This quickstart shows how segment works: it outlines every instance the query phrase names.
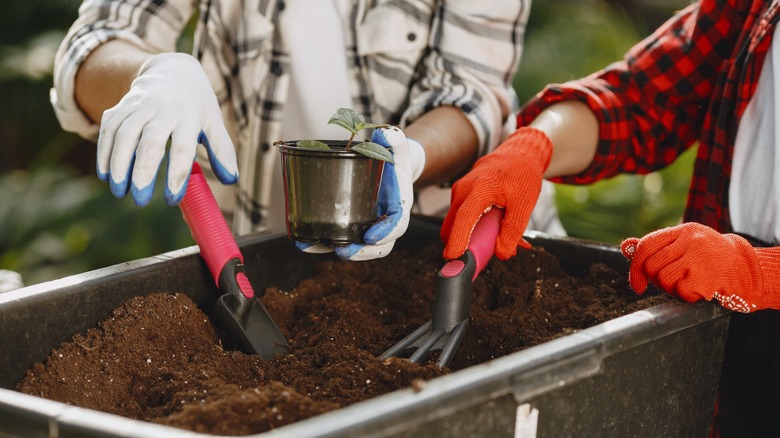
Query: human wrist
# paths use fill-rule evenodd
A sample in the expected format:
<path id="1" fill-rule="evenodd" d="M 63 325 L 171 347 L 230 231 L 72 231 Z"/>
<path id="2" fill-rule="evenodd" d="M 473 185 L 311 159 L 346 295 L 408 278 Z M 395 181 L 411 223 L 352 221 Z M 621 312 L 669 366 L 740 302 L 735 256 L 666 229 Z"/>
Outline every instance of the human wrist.
<path id="1" fill-rule="evenodd" d="M 513 133 L 495 150 L 494 154 L 505 155 L 512 160 L 521 163 L 534 164 L 538 165 L 539 169 L 542 173 L 546 170 L 549 165 L 552 156 L 553 146 L 548 136 L 542 131 L 533 127 L 528 126 L 519 128 Z"/>

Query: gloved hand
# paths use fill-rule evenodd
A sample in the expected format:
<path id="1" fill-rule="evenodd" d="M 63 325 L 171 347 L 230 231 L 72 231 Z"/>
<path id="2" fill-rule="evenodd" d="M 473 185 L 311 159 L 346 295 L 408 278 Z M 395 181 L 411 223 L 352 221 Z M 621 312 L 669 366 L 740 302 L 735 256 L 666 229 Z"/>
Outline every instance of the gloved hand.
<path id="1" fill-rule="evenodd" d="M 632 288 L 639 294 L 644 293 L 650 281 L 661 289 L 688 302 L 716 299 L 722 306 L 734 311 L 745 313 L 768 308 L 780 309 L 780 247 L 766 248 L 754 248 L 743 238 L 735 234 L 722 234 L 702 224 L 691 222 L 653 232 L 640 239 L 630 238 L 621 243 L 622 254 L 632 260 L 628 277 Z"/>
<path id="2" fill-rule="evenodd" d="M 212 168 L 221 182 L 228 185 L 236 182 L 238 175 L 235 150 L 224 125 L 217 99 L 203 69 L 194 57 L 181 53 L 166 53 L 153 56 L 143 64 L 129 91 L 116 106 L 104 112 L 97 146 L 97 171 L 99 179 L 109 182 L 111 191 L 116 197 L 123 197 L 130 191 L 136 204 L 142 207 L 150 202 L 158 170 L 166 151 L 166 143 L 170 140 L 165 198 L 169 205 L 177 205 L 183 198 L 198 144 L 202 144 L 206 147 Z"/>
<path id="3" fill-rule="evenodd" d="M 541 190 L 543 175 L 551 159 L 553 147 L 545 133 L 532 127 L 522 127 L 516 131 L 492 152 L 479 159 L 468 173 L 453 185 L 451 193 L 451 206 L 442 224 L 441 237 L 446 243 L 443 257 L 451 260 L 459 257 L 465 252 L 473 230 L 480 217 L 494 205 L 503 208 L 505 212 L 496 243 L 495 255 L 500 259 L 505 260 L 515 255 L 518 245 L 527 248 L 531 246 L 522 238 Z"/>
<path id="4" fill-rule="evenodd" d="M 312 244 L 296 241 L 296 246 L 303 251 L 311 253 L 322 253 L 334 251 L 338 257 L 346 260 L 355 261 L 369 260 L 384 257 L 390 253 L 396 240 L 404 234 L 408 226 L 414 197 L 413 184 L 421 174 L 425 164 L 425 151 L 417 141 L 407 138 L 401 129 L 396 127 L 374 129 L 370 141 L 389 148 L 393 154 L 395 165 L 385 161 L 382 179 L 378 195 L 378 216 L 383 218 L 368 229 L 363 236 L 364 244 L 353 244 L 331 247 L 324 244 Z"/>
<path id="5" fill-rule="evenodd" d="M 0 293 L 6 292 L 24 287 L 24 283 L 21 274 L 17 273 L 17 272 L 5 269 L 0 269 Z"/>

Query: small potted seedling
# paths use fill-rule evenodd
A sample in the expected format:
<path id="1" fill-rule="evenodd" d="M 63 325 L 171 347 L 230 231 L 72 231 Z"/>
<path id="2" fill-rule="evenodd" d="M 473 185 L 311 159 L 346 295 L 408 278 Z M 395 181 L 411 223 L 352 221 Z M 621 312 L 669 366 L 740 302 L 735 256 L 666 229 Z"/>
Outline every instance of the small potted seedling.
<path id="1" fill-rule="evenodd" d="M 362 242 L 363 233 L 377 220 L 377 198 L 385 162 L 394 162 L 390 151 L 383 146 L 369 141 L 355 142 L 355 137 L 361 130 L 385 127 L 390 125 L 367 123 L 362 115 L 349 108 L 339 108 L 327 123 L 344 127 L 351 134 L 347 140 L 314 140 L 278 141 L 273 145 L 280 148 L 283 180 L 284 184 L 287 234 L 291 239 L 311 243 L 322 243 L 340 245 Z"/>

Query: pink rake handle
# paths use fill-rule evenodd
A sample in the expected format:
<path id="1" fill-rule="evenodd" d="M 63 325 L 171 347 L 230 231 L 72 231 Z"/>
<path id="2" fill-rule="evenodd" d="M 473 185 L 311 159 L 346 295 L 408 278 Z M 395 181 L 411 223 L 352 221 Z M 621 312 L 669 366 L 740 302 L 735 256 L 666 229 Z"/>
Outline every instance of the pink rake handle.
<path id="1" fill-rule="evenodd" d="M 469 242 L 467 248 L 473 254 L 476 264 L 476 268 L 471 281 L 473 282 L 481 271 L 483 270 L 494 254 L 496 241 L 499 231 L 501 221 L 503 217 L 503 209 L 497 207 L 493 207 L 479 219 L 473 231 Z M 454 277 L 461 273 L 465 266 L 464 262 L 459 259 L 455 259 L 447 263 L 441 270 L 442 275 L 446 277 Z"/>
<path id="2" fill-rule="evenodd" d="M 416 347 L 416 351 L 409 357 L 409 361 L 420 363 L 428 356 L 429 352 L 435 349 L 441 350 L 437 363 L 440 367 L 447 366 L 452 359 L 470 323 L 470 297 L 472 285 L 477 276 L 486 266 L 494 254 L 496 241 L 503 216 L 503 209 L 494 206 L 478 220 L 473 231 L 466 251 L 460 258 L 448 261 L 439 271 L 436 293 L 432 307 L 432 319 L 383 353 L 380 357 L 385 358 L 398 355 L 410 347 Z"/>
<path id="3" fill-rule="evenodd" d="M 499 231 L 501 221 L 503 217 L 503 210 L 497 207 L 493 207 L 486 213 L 481 218 L 476 225 L 468 245 L 468 248 L 475 257 L 477 266 L 472 281 L 476 278 L 479 273 L 483 270 L 494 254 L 496 241 Z"/>
<path id="4" fill-rule="evenodd" d="M 192 172 L 186 193 L 180 205 L 184 218 L 190 228 L 193 237 L 197 244 L 214 280 L 218 287 L 220 275 L 226 264 L 233 259 L 238 259 L 243 265 L 243 257 L 218 205 L 206 181 L 199 164 L 195 161 L 192 168 Z M 246 276 L 242 273 L 238 273 L 236 279 L 243 295 L 250 299 L 254 296 L 254 292 Z"/>

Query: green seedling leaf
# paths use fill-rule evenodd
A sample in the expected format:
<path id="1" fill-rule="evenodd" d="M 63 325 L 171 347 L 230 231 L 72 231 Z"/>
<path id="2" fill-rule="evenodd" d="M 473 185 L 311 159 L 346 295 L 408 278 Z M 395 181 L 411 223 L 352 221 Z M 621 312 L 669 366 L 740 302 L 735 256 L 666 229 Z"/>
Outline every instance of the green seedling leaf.
<path id="1" fill-rule="evenodd" d="M 340 126 L 355 134 L 361 130 L 366 129 L 374 129 L 382 127 L 387 127 L 390 125 L 384 124 L 375 124 L 366 122 L 365 118 L 353 109 L 349 108 L 339 108 L 336 113 L 332 115 L 328 123 Z"/>
<path id="2" fill-rule="evenodd" d="M 296 146 L 302 148 L 306 149 L 327 150 L 332 149 L 328 145 L 322 142 L 315 140 L 301 140 L 296 142 Z"/>
<path id="3" fill-rule="evenodd" d="M 388 162 L 394 165 L 393 154 L 386 148 L 376 143 L 370 142 L 363 142 L 352 146 L 352 150 L 370 158 Z"/>
<path id="4" fill-rule="evenodd" d="M 354 135 L 366 124 L 364 117 L 351 108 L 339 108 L 335 114 L 333 114 L 327 124 L 334 124 L 342 127 L 348 130 Z"/>

